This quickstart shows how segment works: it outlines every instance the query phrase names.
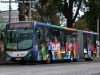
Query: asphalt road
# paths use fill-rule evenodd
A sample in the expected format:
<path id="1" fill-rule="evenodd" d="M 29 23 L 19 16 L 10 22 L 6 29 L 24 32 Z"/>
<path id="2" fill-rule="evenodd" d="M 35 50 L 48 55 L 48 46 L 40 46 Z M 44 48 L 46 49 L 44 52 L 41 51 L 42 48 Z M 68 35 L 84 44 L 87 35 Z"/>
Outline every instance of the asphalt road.
<path id="1" fill-rule="evenodd" d="M 100 62 L 99 58 L 98 61 L 96 58 L 96 60 L 89 62 L 91 61 L 86 62 L 84 61 L 72 62 L 60 63 L 46 64 L 38 64 L 36 65 L 37 64 L 32 64 L 22 65 L 16 64 L 4 65 L 0 65 L 0 75 L 100 75 Z"/>

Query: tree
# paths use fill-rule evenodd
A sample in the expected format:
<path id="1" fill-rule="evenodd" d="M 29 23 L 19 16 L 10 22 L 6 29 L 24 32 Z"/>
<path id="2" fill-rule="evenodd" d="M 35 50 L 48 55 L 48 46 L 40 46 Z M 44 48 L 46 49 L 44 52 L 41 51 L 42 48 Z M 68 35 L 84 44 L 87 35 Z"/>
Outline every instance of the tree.
<path id="1" fill-rule="evenodd" d="M 74 21 L 75 23 L 76 18 L 79 13 L 79 9 L 81 8 L 82 0 L 63 0 L 63 4 L 64 2 L 63 7 L 63 11 L 62 12 L 67 20 L 67 27 L 68 27 L 72 28 L 73 26 Z M 75 15 L 73 15 L 73 6 L 77 7 L 77 9 Z"/>
<path id="2" fill-rule="evenodd" d="M 95 25 L 96 23 L 97 17 L 99 12 L 96 12 L 96 11 L 100 11 L 99 8 L 100 6 L 96 4 L 96 3 L 100 2 L 100 0 L 88 0 L 88 3 L 87 0 L 39 0 L 36 5 L 35 14 L 38 13 L 36 14 L 40 16 L 37 16 L 42 20 L 47 19 L 49 16 L 49 19 L 51 19 L 55 17 L 53 16 L 59 13 L 63 13 L 63 14 L 65 17 L 67 22 L 66 26 L 71 28 L 72 26 L 73 28 L 73 25 L 79 13 L 79 9 L 83 7 L 84 8 L 83 6 L 88 7 L 89 7 L 89 11 L 87 12 L 87 16 L 86 21 L 88 24 L 90 24 L 87 26 L 91 29 L 95 28 L 95 31 L 96 31 L 96 27 L 94 27 L 95 26 L 94 25 L 97 26 Z M 73 14 L 73 10 L 74 7 L 78 8 L 76 10 L 76 12 L 74 12 L 76 14 Z M 90 27 L 89 25 L 91 24 L 92 25 L 93 25 L 93 28 L 91 25 Z M 52 24 L 55 22 L 51 22 Z M 33 17 L 34 12 L 32 15 Z M 95 11 L 93 10 L 97 10 Z M 94 14 L 95 13 L 95 16 Z"/>
<path id="3" fill-rule="evenodd" d="M 100 6 L 99 2 L 100 4 L 100 0 L 91 0 L 93 1 L 89 0 L 88 4 L 87 2 L 87 7 L 89 7 L 89 11 L 86 12 L 86 21 L 88 24 L 88 28 L 91 30 L 96 32 L 97 30 L 97 18 L 100 17 Z"/>
<path id="4" fill-rule="evenodd" d="M 2 17 L 0 17 L 0 32 L 5 28 L 5 24 L 3 23 L 2 22 Z"/>
<path id="5" fill-rule="evenodd" d="M 7 24 L 2 22 L 2 17 L 0 15 L 0 42 L 3 41 L 3 36 L 4 32 L 3 32 L 6 26 L 6 25 Z M 2 44 L 2 43 L 1 42 L 1 44 Z"/>
<path id="6" fill-rule="evenodd" d="M 51 15 L 51 17 L 49 16 L 42 16 L 44 15 L 41 16 L 37 11 L 33 11 L 35 12 L 32 12 L 32 20 L 41 22 L 54 24 L 56 25 L 60 25 L 60 22 L 59 15 L 55 14 L 57 15 Z M 54 18 L 53 19 L 53 17 L 54 17 Z"/>
<path id="7" fill-rule="evenodd" d="M 95 32 L 97 32 L 97 18 L 99 17 L 100 18 L 100 0 L 88 0 L 87 7 L 89 7 L 89 11 L 88 12 L 86 12 L 87 17 L 86 17 L 86 22 L 88 23 L 88 27 L 91 30 Z M 99 37 L 100 37 L 100 32 L 99 32 Z M 99 20 L 99 24 L 100 24 L 100 20 Z M 99 25 L 100 26 L 100 25 Z"/>
<path id="8" fill-rule="evenodd" d="M 76 20 L 73 27 L 77 29 L 83 30 L 87 30 L 90 31 L 90 29 L 88 29 L 87 25 L 88 27 L 88 25 L 86 21 L 86 15 L 81 16 L 77 21 Z"/>
<path id="9" fill-rule="evenodd" d="M 37 20 L 43 22 L 50 23 L 58 25 L 60 25 L 60 17 L 58 13 L 56 12 L 58 11 L 53 5 L 52 7 L 52 2 L 47 2 L 46 4 L 44 0 L 43 2 L 43 6 L 41 3 L 43 1 L 41 0 L 41 2 L 37 2 L 35 6 L 33 11 L 32 12 L 32 18 L 33 20 Z"/>
<path id="10" fill-rule="evenodd" d="M 19 0 L 18 11 L 19 9 L 19 21 L 25 21 L 25 5 L 24 1 L 26 0 Z"/>
<path id="11" fill-rule="evenodd" d="M 84 1 L 85 4 L 86 1 L 85 0 L 62 0 L 64 1 L 60 0 L 39 0 L 39 3 L 41 3 L 41 7 L 47 5 L 48 5 L 47 10 L 49 10 L 44 13 L 49 13 L 50 14 L 54 13 L 55 10 L 57 14 L 58 13 L 61 13 L 61 11 L 67 20 L 67 25 L 66 26 L 71 28 L 72 26 L 73 28 L 73 23 L 74 23 L 76 18 L 79 13 L 79 9 L 80 9 L 83 2 Z M 76 6 L 77 8 L 75 15 L 73 15 L 73 7 Z M 40 10 L 40 12 L 41 12 L 41 11 Z M 41 13 L 41 15 L 42 15 L 42 14 Z"/>
<path id="12" fill-rule="evenodd" d="M 39 21 L 53 24 L 60 25 L 60 16 L 58 15 L 61 15 L 56 12 L 58 12 L 57 7 L 56 7 L 52 5 L 52 1 L 48 1 L 42 0 L 38 2 L 37 1 L 34 7 L 33 8 L 32 15 L 32 19 L 35 20 Z M 60 0 L 58 0 L 58 1 L 59 1 Z M 57 1 L 56 0 L 56 2 L 57 2 Z M 55 4 L 56 4 L 56 3 L 55 2 Z"/>

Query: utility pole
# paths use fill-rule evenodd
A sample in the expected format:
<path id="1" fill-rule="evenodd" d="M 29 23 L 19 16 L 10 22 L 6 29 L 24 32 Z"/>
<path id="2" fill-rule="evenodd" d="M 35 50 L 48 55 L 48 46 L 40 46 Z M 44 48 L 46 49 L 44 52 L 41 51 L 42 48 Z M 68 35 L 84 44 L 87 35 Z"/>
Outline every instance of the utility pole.
<path id="1" fill-rule="evenodd" d="M 28 21 L 31 21 L 31 0 L 29 0 L 29 6 L 28 17 Z"/>
<path id="2" fill-rule="evenodd" d="M 99 18 L 98 16 L 97 23 L 97 28 L 98 38 L 98 42 L 99 40 Z"/>
<path id="3" fill-rule="evenodd" d="M 99 57 L 100 53 L 100 45 L 99 34 L 99 18 L 98 16 L 97 23 L 97 27 L 98 39 L 97 51 L 97 57 Z"/>
<path id="4" fill-rule="evenodd" d="M 99 38 L 99 17 L 98 15 L 97 24 L 97 29 L 98 37 L 98 41 L 100 41 Z M 99 5 L 100 5 L 100 3 L 96 2 L 95 3 Z"/>
<path id="5" fill-rule="evenodd" d="M 9 24 L 11 21 L 11 0 L 9 0 Z"/>

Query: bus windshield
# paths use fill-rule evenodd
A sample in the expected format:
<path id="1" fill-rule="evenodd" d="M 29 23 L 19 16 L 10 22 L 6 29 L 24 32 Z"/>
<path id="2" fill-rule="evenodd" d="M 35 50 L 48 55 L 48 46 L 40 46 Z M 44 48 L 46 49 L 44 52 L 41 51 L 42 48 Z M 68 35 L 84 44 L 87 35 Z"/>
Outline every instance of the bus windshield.
<path id="1" fill-rule="evenodd" d="M 32 47 L 32 43 L 33 33 L 33 29 L 28 29 L 30 28 L 26 29 L 16 29 L 6 30 L 5 37 L 5 45 L 6 49 L 11 50 L 17 50 L 15 49 L 20 50 L 24 50 L 29 48 Z"/>

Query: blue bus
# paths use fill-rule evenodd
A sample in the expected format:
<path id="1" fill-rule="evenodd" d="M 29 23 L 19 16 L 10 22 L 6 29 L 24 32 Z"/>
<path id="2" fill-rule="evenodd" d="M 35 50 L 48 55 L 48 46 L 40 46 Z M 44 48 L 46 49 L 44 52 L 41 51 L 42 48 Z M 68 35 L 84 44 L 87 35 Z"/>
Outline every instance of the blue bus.
<path id="1" fill-rule="evenodd" d="M 71 61 L 75 61 L 81 58 L 85 59 L 87 61 L 92 61 L 96 56 L 97 51 L 96 48 L 96 42 L 98 34 L 96 32 L 80 30 L 72 28 L 68 28 L 60 26 L 50 24 L 46 23 L 36 22 L 17 22 L 15 23 L 10 23 L 6 25 L 5 34 L 4 42 L 4 46 L 6 57 L 6 61 L 15 61 L 22 65 L 26 64 L 26 62 L 35 61 L 43 61 L 49 64 L 50 63 L 57 60 L 61 60 L 65 61 L 67 60 Z"/>

